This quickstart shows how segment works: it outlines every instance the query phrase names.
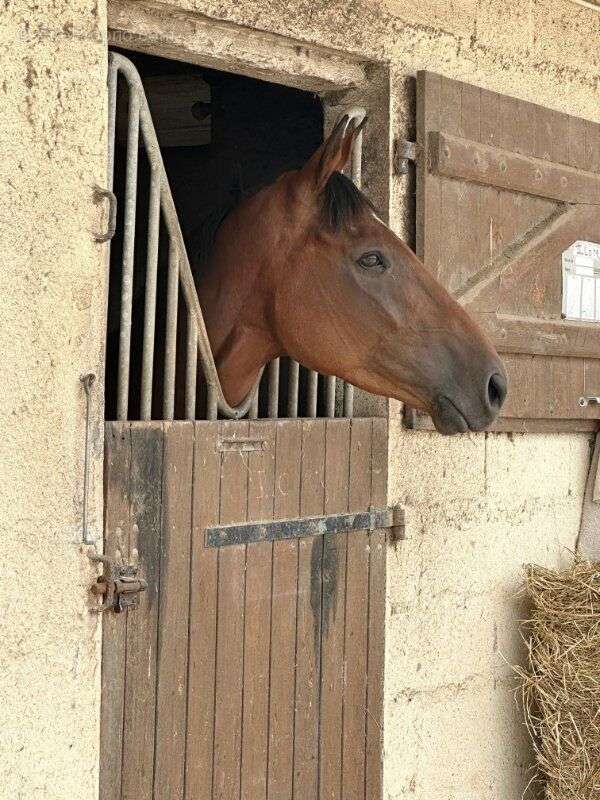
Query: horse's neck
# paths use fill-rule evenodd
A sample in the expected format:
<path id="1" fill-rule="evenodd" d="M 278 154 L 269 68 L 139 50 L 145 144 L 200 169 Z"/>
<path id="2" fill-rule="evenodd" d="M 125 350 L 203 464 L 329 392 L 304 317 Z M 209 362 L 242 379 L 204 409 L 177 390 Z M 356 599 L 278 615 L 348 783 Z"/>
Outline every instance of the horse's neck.
<path id="1" fill-rule="evenodd" d="M 213 263 L 199 282 L 199 293 L 211 346 L 224 395 L 231 405 L 238 405 L 253 387 L 261 369 L 266 363 L 277 355 L 277 347 L 263 322 L 264 315 L 253 274 L 245 272 L 241 277 L 236 269 Z"/>

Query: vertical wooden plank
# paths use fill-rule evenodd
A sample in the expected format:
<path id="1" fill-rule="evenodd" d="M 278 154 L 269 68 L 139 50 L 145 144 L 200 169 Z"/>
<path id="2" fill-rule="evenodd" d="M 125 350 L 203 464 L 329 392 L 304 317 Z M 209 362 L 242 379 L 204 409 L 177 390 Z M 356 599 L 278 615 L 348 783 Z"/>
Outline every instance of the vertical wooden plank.
<path id="1" fill-rule="evenodd" d="M 220 422 L 195 422 L 192 528 L 193 526 L 191 562 L 187 724 L 185 800 L 212 800 L 212 784 L 215 700 L 218 572 L 217 568 L 218 550 L 204 546 L 204 531 L 207 526 L 218 523 L 221 473 L 221 457 L 218 449 Z"/>
<path id="2" fill-rule="evenodd" d="M 246 577 L 244 655 L 244 679 L 241 781 L 241 800 L 265 800 L 267 792 L 269 709 L 270 641 L 273 544 L 269 541 L 248 545 L 246 559 Z M 263 442 L 265 449 L 249 453 L 248 484 L 248 519 L 255 521 L 272 519 L 274 482 L 276 423 L 271 421 L 249 423 L 249 435 L 251 439 Z"/>
<path id="3" fill-rule="evenodd" d="M 342 744 L 342 725 L 345 581 L 347 543 L 345 534 L 334 534 L 324 537 L 323 555 L 322 626 L 321 689 L 320 765 L 320 800 L 341 800 Z M 345 512 L 348 506 L 350 420 L 329 420 L 326 429 L 325 514 Z"/>
<path id="4" fill-rule="evenodd" d="M 440 257 L 441 265 L 437 277 L 450 292 L 455 291 L 460 285 L 458 270 L 462 255 L 462 229 L 466 226 L 457 225 L 457 220 L 464 218 L 464 194 L 465 184 L 461 181 L 440 178 L 441 194 Z M 440 122 L 440 130 L 460 136 L 462 85 L 456 81 L 444 78 L 441 85 Z"/>
<path id="5" fill-rule="evenodd" d="M 535 388 L 533 382 L 533 356 L 522 354 L 502 354 L 502 360 L 510 377 L 508 394 L 502 413 L 502 417 L 517 418 L 532 418 L 535 401 Z"/>
<path id="6" fill-rule="evenodd" d="M 309 537 L 299 540 L 298 571 L 295 725 L 294 752 L 294 798 L 318 798 L 320 662 L 321 648 L 321 605 L 323 537 Z M 304 420 L 302 430 L 302 450 L 300 516 L 317 516 L 324 514 L 325 440 L 326 424 L 324 420 Z"/>
<path id="7" fill-rule="evenodd" d="M 477 230 L 478 230 L 478 247 L 479 259 L 482 266 L 494 259 L 499 254 L 501 228 L 500 213 L 500 193 L 493 187 L 483 186 L 481 190 Z M 480 90 L 480 141 L 484 144 L 496 146 L 498 135 L 498 112 L 497 95 L 491 91 Z M 500 280 L 496 280 L 495 291 L 491 289 L 485 293 L 485 302 L 480 301 L 476 304 L 478 310 L 495 313 L 497 305 L 497 287 Z"/>
<path id="8" fill-rule="evenodd" d="M 458 240 L 459 250 L 458 260 L 454 265 L 456 285 L 461 287 L 475 274 L 479 271 L 482 265 L 479 259 L 479 227 L 481 187 L 473 183 L 466 182 L 463 184 L 459 220 L 466 220 L 468 224 L 458 224 L 455 229 L 455 236 Z M 468 84 L 460 84 L 460 133 L 463 138 L 476 142 L 480 140 L 480 111 L 481 93 L 479 88 Z"/>
<path id="9" fill-rule="evenodd" d="M 214 743 L 213 796 L 216 800 L 238 800 L 240 793 L 241 738 L 242 725 L 244 656 L 244 613 L 246 545 L 236 545 L 220 549 L 218 556 L 218 592 Z M 222 453 L 221 472 L 221 493 L 220 522 L 224 524 L 245 521 L 247 512 L 248 468 L 248 454 L 242 451 L 228 450 Z M 222 425 L 222 442 L 232 441 L 248 435 L 248 422 L 224 421 Z"/>
<path id="10" fill-rule="evenodd" d="M 364 794 L 366 758 L 366 709 L 369 583 L 369 534 L 366 530 L 348 534 L 347 549 L 344 665 L 343 732 L 343 752 L 342 798 L 361 798 Z M 371 505 L 372 419 L 353 419 L 351 423 L 349 488 L 349 511 L 364 510 Z"/>
<path id="11" fill-rule="evenodd" d="M 439 270 L 440 248 L 440 179 L 428 172 L 427 157 L 421 157 L 417 163 L 416 233 L 416 253 L 430 270 L 437 275 Z M 417 74 L 417 141 L 423 153 L 427 153 L 429 131 L 439 129 L 441 94 L 441 76 L 422 71 Z"/>
<path id="12" fill-rule="evenodd" d="M 189 584 L 194 436 L 193 423 L 189 422 L 164 423 L 164 453 L 163 460 L 162 535 L 161 544 L 156 727 L 154 800 L 176 800 L 183 799 L 186 721 L 188 632 L 189 610 Z"/>
<path id="13" fill-rule="evenodd" d="M 101 731 L 100 746 L 100 800 L 120 800 L 122 777 L 122 746 L 125 678 L 126 636 L 126 614 L 105 614 L 103 619 Z M 105 427 L 105 517 L 104 552 L 109 558 L 128 557 L 130 529 L 129 489 L 131 445 L 129 423 L 107 423 Z"/>
<path id="14" fill-rule="evenodd" d="M 288 800 L 292 797 L 293 775 L 296 630 L 298 563 L 298 540 L 284 540 L 273 543 L 270 692 L 268 796 L 270 800 Z M 302 421 L 285 420 L 277 423 L 276 434 L 275 481 L 274 494 L 274 518 L 297 517 L 299 513 L 300 491 L 300 473 L 302 438 Z"/>
<path id="15" fill-rule="evenodd" d="M 386 532 L 376 531 L 370 534 L 369 565 L 369 603 L 367 681 L 366 750 L 365 800 L 381 800 L 383 793 L 383 705 L 385 646 L 386 560 Z M 372 435 L 371 490 L 371 504 L 377 507 L 383 507 L 387 502 L 388 430 L 387 419 L 374 419 Z"/>
<path id="16" fill-rule="evenodd" d="M 140 597 L 140 605 L 127 620 L 127 663 L 123 752 L 122 794 L 124 798 L 134 797 L 138 800 L 152 800 L 154 768 L 157 652 L 160 558 L 163 453 L 163 423 L 147 423 L 131 425 L 130 515 L 131 519 L 131 556 L 134 560 L 134 548 L 138 553 L 140 576 L 147 581 L 148 588 Z"/>

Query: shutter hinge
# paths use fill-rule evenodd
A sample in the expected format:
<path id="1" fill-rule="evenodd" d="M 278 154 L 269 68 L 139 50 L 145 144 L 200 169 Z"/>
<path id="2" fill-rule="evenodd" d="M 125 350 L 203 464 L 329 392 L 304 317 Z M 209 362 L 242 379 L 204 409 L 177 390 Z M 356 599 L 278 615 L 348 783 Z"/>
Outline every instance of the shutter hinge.
<path id="1" fill-rule="evenodd" d="M 419 154 L 419 147 L 416 142 L 399 139 L 395 139 L 393 151 L 393 173 L 396 175 L 403 175 L 408 173 L 410 161 L 415 162 Z"/>

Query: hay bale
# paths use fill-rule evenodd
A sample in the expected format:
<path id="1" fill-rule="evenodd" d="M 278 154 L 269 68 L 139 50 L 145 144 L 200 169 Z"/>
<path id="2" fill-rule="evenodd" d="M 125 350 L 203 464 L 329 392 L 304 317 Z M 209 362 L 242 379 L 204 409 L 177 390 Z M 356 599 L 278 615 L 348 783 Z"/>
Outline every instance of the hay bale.
<path id="1" fill-rule="evenodd" d="M 532 565 L 526 567 L 526 590 L 532 601 L 531 619 L 525 625 L 529 665 L 525 668 L 516 668 L 520 678 L 526 720 L 536 750 L 537 768 L 536 780 L 543 783 L 545 800 L 600 800 L 600 564 L 576 560 L 568 570 L 559 572 Z"/>

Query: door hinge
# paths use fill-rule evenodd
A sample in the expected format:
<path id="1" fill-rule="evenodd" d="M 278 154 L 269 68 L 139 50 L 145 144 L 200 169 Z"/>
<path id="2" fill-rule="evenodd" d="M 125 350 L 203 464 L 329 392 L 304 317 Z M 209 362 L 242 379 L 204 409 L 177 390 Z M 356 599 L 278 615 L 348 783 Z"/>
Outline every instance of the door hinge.
<path id="1" fill-rule="evenodd" d="M 417 161 L 419 149 L 416 142 L 398 139 L 395 139 L 393 153 L 393 171 L 395 175 L 403 175 L 408 173 L 410 161 Z"/>
<path id="2" fill-rule="evenodd" d="M 103 571 L 91 588 L 92 593 L 104 601 L 92 610 L 97 612 L 112 611 L 117 613 L 139 606 L 139 594 L 147 589 L 147 582 L 137 576 L 138 568 L 131 564 L 126 564 L 103 555 L 89 555 L 93 562 L 102 564 Z"/>

